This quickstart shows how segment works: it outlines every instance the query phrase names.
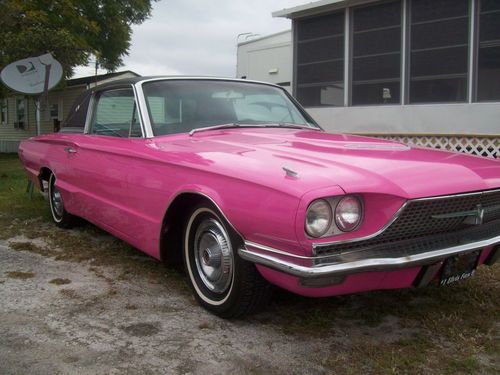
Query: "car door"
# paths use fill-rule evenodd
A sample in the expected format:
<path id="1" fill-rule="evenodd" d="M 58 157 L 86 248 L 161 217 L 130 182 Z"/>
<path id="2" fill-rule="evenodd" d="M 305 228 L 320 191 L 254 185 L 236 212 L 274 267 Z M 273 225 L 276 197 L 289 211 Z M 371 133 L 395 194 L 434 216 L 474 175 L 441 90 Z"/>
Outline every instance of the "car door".
<path id="1" fill-rule="evenodd" d="M 133 212 L 126 206 L 129 199 L 128 182 L 129 171 L 133 168 L 134 157 L 144 145 L 144 141 L 141 125 L 137 115 L 137 109 L 133 89 L 129 87 L 111 89 L 95 93 L 92 103 L 92 107 L 85 134 L 75 136 L 71 147 L 70 168 L 68 179 L 74 190 L 72 202 L 74 213 L 100 226 L 118 236 L 130 241 L 132 236 L 130 231 L 138 214 Z"/>

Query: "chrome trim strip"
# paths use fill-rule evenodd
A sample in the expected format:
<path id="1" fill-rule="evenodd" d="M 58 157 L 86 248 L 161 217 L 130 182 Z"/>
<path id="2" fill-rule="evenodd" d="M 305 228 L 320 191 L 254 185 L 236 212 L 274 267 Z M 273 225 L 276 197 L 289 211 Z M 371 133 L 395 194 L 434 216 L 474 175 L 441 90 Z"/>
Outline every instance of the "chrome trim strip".
<path id="1" fill-rule="evenodd" d="M 474 192 L 463 193 L 447 195 L 436 196 L 419 198 L 412 199 L 409 201 L 425 201 L 430 200 L 445 199 L 459 197 L 463 197 L 477 195 L 481 195 L 500 192 L 500 189 L 494 189 L 490 190 L 485 190 Z"/>
<path id="2" fill-rule="evenodd" d="M 141 138 L 145 138 L 146 134 L 145 126 L 142 114 L 142 110 L 141 110 L 138 98 L 139 98 L 139 94 L 138 94 L 136 85 L 132 85 L 132 87 L 134 95 L 134 100 L 135 110 L 138 115 L 139 120 L 141 129 L 141 134 L 142 134 Z"/>
<path id="3" fill-rule="evenodd" d="M 387 223 L 378 231 L 372 234 L 366 236 L 343 240 L 332 241 L 320 243 L 313 243 L 312 245 L 313 255 L 316 255 L 316 249 L 323 247 L 334 245 L 341 245 L 341 244 L 357 242 L 371 239 L 379 235 L 385 231 L 391 225 L 392 225 L 401 214 L 408 204 L 419 201 L 428 201 L 442 199 L 446 199 L 458 197 L 464 197 L 476 195 L 481 195 L 500 192 L 500 189 L 494 189 L 492 190 L 488 190 L 476 192 L 447 195 L 428 197 L 411 199 L 406 201 L 397 211 L 388 223 Z"/>
<path id="4" fill-rule="evenodd" d="M 309 278 L 356 273 L 362 272 L 391 270 L 422 265 L 461 253 L 486 247 L 500 243 L 500 235 L 490 239 L 418 254 L 396 258 L 378 258 L 361 260 L 352 262 L 313 266 L 304 266 L 285 261 L 272 255 L 263 254 L 243 248 L 238 248 L 238 254 L 245 260 L 271 268 L 275 270 L 283 272 L 290 275 L 302 278 Z"/>
<path id="5" fill-rule="evenodd" d="M 298 259 L 309 260 L 315 259 L 319 259 L 323 257 L 331 257 L 331 255 L 321 256 L 320 256 L 313 258 L 309 256 L 303 256 L 294 254 L 280 250 L 260 244 L 250 241 L 245 241 L 244 243 L 245 247 L 248 247 L 261 250 L 269 253 L 276 254 L 282 256 Z"/>
<path id="6" fill-rule="evenodd" d="M 90 134 L 92 118 L 93 118 L 94 109 L 96 101 L 96 93 L 97 92 L 93 91 L 89 100 L 89 103 L 87 107 L 87 113 L 86 113 L 84 129 L 83 134 Z"/>
<path id="7" fill-rule="evenodd" d="M 136 98 L 143 128 L 145 138 L 153 138 L 154 136 L 150 119 L 148 114 L 147 103 L 146 103 L 141 83 L 145 81 L 141 81 L 133 85 Z"/>

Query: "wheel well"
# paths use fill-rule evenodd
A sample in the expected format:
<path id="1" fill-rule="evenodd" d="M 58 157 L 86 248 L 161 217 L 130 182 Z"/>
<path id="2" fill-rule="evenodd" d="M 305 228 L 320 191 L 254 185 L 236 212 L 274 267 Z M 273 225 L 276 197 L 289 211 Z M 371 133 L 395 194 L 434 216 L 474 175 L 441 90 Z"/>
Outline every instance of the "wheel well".
<path id="1" fill-rule="evenodd" d="M 209 199 L 202 195 L 195 193 L 182 193 L 175 198 L 168 208 L 163 220 L 160 241 L 160 259 L 169 264 L 178 264 L 182 263 L 182 250 L 184 226 L 192 209 L 197 205 L 203 202 L 213 206 L 213 204 Z"/>
<path id="2" fill-rule="evenodd" d="M 40 182 L 40 187 L 43 192 L 44 190 L 44 181 L 49 182 L 50 176 L 52 173 L 52 172 L 49 168 L 45 167 L 41 168 L 41 169 L 38 177 Z"/>

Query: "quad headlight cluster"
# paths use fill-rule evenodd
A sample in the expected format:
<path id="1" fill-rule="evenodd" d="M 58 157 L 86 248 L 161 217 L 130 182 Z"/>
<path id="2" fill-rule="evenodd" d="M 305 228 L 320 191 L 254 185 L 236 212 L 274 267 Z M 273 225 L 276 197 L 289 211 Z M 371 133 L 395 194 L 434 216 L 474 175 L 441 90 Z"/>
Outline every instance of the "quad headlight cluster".
<path id="1" fill-rule="evenodd" d="M 305 222 L 305 231 L 311 237 L 318 238 L 327 235 L 339 234 L 341 232 L 350 232 L 356 229 L 361 223 L 363 216 L 363 208 L 361 200 L 357 196 L 351 195 L 333 198 L 317 199 L 310 204 L 307 210 Z"/>

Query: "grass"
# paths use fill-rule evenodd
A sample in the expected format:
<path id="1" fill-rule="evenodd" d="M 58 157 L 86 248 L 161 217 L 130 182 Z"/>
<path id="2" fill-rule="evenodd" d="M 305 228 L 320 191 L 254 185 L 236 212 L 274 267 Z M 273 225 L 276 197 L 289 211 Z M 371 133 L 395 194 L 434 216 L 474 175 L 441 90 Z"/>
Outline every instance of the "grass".
<path id="1" fill-rule="evenodd" d="M 15 279 L 24 280 L 32 278 L 36 275 L 35 274 L 31 272 L 13 271 L 9 272 L 7 272 L 6 275 L 8 278 Z"/>
<path id="2" fill-rule="evenodd" d="M 376 292 L 322 299 L 310 299 L 279 291 L 266 311 L 242 323 L 277 330 L 290 337 L 290 341 L 320 339 L 326 335 L 335 339 L 328 349 L 329 355 L 323 350 L 309 353 L 319 364 L 335 373 L 346 374 L 370 373 L 375 374 L 466 374 L 487 373 L 496 374 L 500 372 L 500 265 L 493 267 L 481 267 L 474 278 L 448 287 L 429 286 L 421 289 Z M 70 231 L 61 230 L 51 223 L 47 203 L 37 192 L 30 201 L 26 192 L 26 179 L 16 155 L 0 155 L 0 239 L 18 238 L 9 242 L 11 248 L 20 251 L 28 251 L 56 259 L 81 263 L 111 284 L 136 277 L 145 278 L 152 283 L 165 283 L 165 290 L 172 289 L 186 294 L 190 293 L 183 278 L 177 271 L 169 269 L 88 223 Z M 114 267 L 119 276 L 115 281 L 101 271 L 100 266 Z M 60 293 L 69 298 L 81 298 L 71 289 L 60 289 Z M 69 280 L 53 279 L 55 285 L 66 285 Z M 208 323 L 200 323 L 199 330 L 213 329 Z M 6 276 L 21 278 L 21 273 L 15 271 Z M 138 309 L 136 305 L 126 305 L 127 310 Z"/>
<path id="3" fill-rule="evenodd" d="M 26 194 L 27 182 L 26 176 L 18 159 L 16 154 L 0 154 L 0 223 L 4 224 L 14 220 L 18 224 L 22 224 L 23 221 L 38 216 L 48 219 L 49 217 L 43 197 L 35 191 L 33 195 L 33 199 L 29 201 Z M 6 237 L 5 232 L 0 232 L 0 236 Z"/>
<path id="4" fill-rule="evenodd" d="M 56 278 L 49 281 L 49 283 L 56 285 L 63 285 L 70 284 L 71 282 L 71 280 L 63 278 Z"/>

